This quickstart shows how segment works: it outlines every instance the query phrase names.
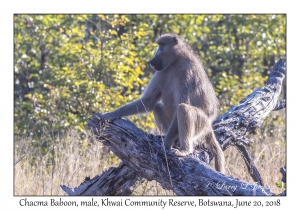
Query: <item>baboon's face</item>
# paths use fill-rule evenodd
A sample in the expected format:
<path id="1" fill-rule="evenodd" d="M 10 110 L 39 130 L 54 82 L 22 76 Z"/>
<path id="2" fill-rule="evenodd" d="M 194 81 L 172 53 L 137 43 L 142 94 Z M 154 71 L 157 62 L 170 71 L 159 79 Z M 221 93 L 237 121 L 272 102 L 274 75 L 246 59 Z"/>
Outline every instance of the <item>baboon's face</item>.
<path id="1" fill-rule="evenodd" d="M 176 51 L 177 39 L 173 37 L 169 37 L 165 36 L 157 40 L 158 45 L 159 45 L 156 52 L 154 56 L 149 62 L 152 68 L 157 71 L 161 71 L 165 69 L 170 65 L 176 60 Z"/>
<path id="2" fill-rule="evenodd" d="M 163 55 L 164 47 L 166 46 L 162 45 L 159 45 L 156 52 L 154 56 L 150 61 L 151 62 L 149 62 L 151 66 L 154 70 L 159 71 L 163 70 Z"/>

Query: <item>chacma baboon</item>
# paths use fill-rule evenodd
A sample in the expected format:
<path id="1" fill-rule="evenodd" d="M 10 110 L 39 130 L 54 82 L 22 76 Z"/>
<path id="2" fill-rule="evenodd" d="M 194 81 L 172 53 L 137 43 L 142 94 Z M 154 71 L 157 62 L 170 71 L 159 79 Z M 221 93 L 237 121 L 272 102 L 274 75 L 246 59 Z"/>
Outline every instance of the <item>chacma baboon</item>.
<path id="1" fill-rule="evenodd" d="M 155 120 L 159 130 L 165 135 L 164 144 L 166 150 L 170 150 L 175 142 L 179 145 L 178 149 L 173 149 L 174 153 L 179 156 L 184 156 L 194 151 L 195 146 L 199 145 L 204 139 L 210 150 L 215 156 L 216 169 L 224 174 L 225 170 L 223 152 L 214 135 L 212 127 L 212 123 L 217 115 L 218 101 L 213 88 L 205 72 L 200 60 L 193 52 L 190 46 L 183 41 L 178 35 L 170 34 L 164 34 L 157 40 L 158 48 L 154 58 L 149 62 L 152 67 L 156 71 L 150 81 L 141 98 L 123 106 L 111 112 L 104 113 L 102 117 L 105 120 L 142 113 L 150 111 L 154 111 Z"/>

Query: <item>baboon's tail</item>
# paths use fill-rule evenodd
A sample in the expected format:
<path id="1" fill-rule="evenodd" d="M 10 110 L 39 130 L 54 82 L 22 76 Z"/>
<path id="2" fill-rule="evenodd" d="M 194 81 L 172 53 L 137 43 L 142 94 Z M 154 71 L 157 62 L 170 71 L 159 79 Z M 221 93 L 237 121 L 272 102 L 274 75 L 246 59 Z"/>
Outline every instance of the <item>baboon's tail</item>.
<path id="1" fill-rule="evenodd" d="M 215 164 L 216 170 L 224 174 L 225 172 L 225 160 L 223 152 L 215 136 L 213 131 L 209 134 L 207 135 L 208 145 L 210 145 L 210 149 L 211 151 L 215 156 Z"/>

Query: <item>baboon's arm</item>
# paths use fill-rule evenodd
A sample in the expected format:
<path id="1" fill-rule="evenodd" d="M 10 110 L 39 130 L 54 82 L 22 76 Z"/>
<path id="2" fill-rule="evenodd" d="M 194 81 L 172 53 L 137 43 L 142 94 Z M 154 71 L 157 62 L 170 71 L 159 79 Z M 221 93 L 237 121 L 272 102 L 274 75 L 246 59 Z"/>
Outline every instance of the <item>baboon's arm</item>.
<path id="1" fill-rule="evenodd" d="M 111 113 L 113 117 L 122 117 L 139 114 L 142 114 L 153 110 L 155 104 L 155 100 L 152 99 L 148 97 L 143 97 L 134 101 L 119 108 L 112 112 Z"/>
<path id="2" fill-rule="evenodd" d="M 155 106 L 160 99 L 161 95 L 161 85 L 159 79 L 155 73 L 149 84 L 145 90 L 143 96 L 140 98 L 117 109 L 111 112 L 106 113 L 102 115 L 102 119 L 106 120 L 110 119 L 114 119 L 119 117 L 123 117 L 132 115 L 145 113 L 153 110 Z"/>

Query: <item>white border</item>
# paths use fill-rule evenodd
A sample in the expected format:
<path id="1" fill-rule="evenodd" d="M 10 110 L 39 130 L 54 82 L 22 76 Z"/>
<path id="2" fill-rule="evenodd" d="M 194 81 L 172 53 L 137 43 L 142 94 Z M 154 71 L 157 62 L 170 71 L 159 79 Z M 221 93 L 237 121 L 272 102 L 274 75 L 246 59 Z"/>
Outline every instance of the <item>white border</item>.
<path id="1" fill-rule="evenodd" d="M 287 62 L 288 66 L 287 75 L 287 87 L 288 91 L 287 98 L 288 103 L 287 107 L 287 118 L 288 182 L 288 196 L 280 198 L 283 203 L 279 209 L 290 206 L 299 206 L 297 190 L 299 186 L 299 179 L 296 178 L 299 173 L 300 168 L 297 161 L 299 152 L 296 143 L 300 141 L 297 137 L 297 109 L 299 106 L 298 97 L 299 71 L 297 67 L 299 44 L 299 17 L 295 1 L 262 0 L 240 1 L 242 0 L 227 1 L 221 0 L 213 1 L 204 0 L 194 1 L 190 0 L 178 1 L 174 1 L 151 0 L 145 1 L 139 0 L 135 1 L 131 0 L 93 1 L 86 0 L 82 1 L 75 0 L 71 1 L 55 0 L 48 1 L 34 0 L 12 0 L 8 1 L 1 1 L 0 6 L 1 13 L 0 24 L 1 29 L 0 36 L 1 84 L 0 92 L 1 100 L 1 138 L 2 142 L 1 149 L 1 199 L 0 204 L 2 208 L 9 207 L 20 208 L 19 203 L 20 197 L 13 197 L 13 14 L 18 13 L 195 13 L 199 14 L 208 13 L 229 13 L 282 13 L 287 14 Z M 247 197 L 248 200 L 265 200 L 265 198 L 259 197 L 251 198 Z M 39 197 L 40 200 L 51 199 L 48 197 Z M 76 200 L 85 200 L 76 196 Z M 145 199 L 138 197 L 134 199 Z M 130 209 L 141 209 L 138 207 Z M 154 199 L 149 196 L 147 199 Z M 190 197 L 193 200 L 198 198 Z M 232 200 L 236 200 L 235 196 Z"/>

